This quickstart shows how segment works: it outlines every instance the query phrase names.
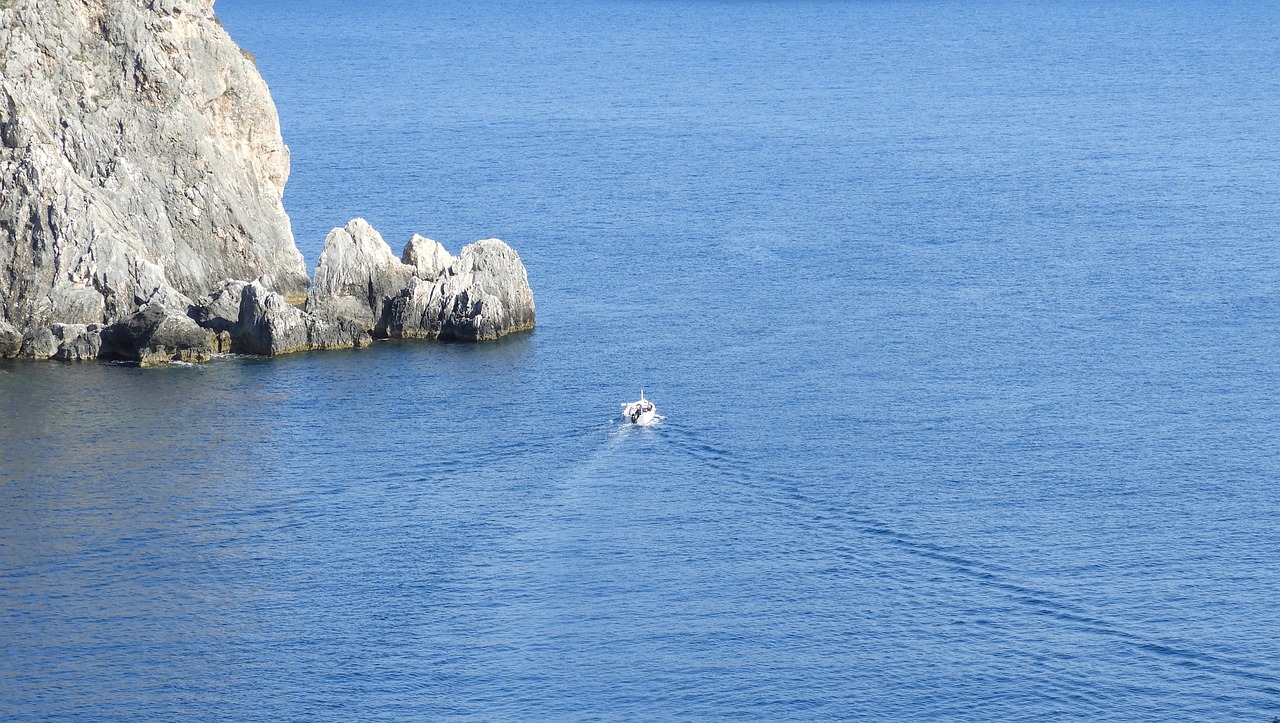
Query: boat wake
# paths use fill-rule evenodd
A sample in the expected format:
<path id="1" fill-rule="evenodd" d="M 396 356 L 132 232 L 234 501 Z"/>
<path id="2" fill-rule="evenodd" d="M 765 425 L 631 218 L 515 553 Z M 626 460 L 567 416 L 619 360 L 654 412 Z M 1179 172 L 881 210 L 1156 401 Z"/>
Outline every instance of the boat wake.
<path id="1" fill-rule="evenodd" d="M 748 467 L 729 450 L 704 439 L 699 430 L 673 422 L 663 440 L 673 448 L 698 463 L 713 469 L 717 475 L 735 484 L 740 493 L 759 497 L 763 503 L 802 516 L 812 524 L 843 534 L 853 533 L 885 545 L 998 593 L 1011 604 L 1093 636 L 1125 645 L 1141 657 L 1199 671 L 1205 675 L 1247 680 L 1271 694 L 1280 689 L 1280 676 L 1270 671 L 1265 663 L 1244 656 L 1219 652 L 1201 642 L 1164 635 L 1132 625 L 1088 600 L 1030 581 L 1017 568 L 982 559 L 930 539 L 927 534 L 906 531 L 844 503 L 836 504 L 787 474 Z M 853 544 L 836 545 L 835 552 L 855 560 L 864 557 Z"/>

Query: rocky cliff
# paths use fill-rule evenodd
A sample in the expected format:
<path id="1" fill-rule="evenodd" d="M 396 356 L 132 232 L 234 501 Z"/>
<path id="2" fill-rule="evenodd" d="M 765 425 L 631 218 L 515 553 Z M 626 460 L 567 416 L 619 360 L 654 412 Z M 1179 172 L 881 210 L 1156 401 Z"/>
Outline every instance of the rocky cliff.
<path id="1" fill-rule="evenodd" d="M 269 272 L 281 293 L 298 299 L 309 284 L 281 200 L 290 165 L 273 102 L 256 68 L 222 29 L 208 0 L 11 0 L 0 3 L 0 166 L 0 304 L 9 323 L 23 329 L 56 323 L 111 323 L 122 320 L 157 295 L 175 308 L 225 278 L 254 278 Z"/>
<path id="2" fill-rule="evenodd" d="M 525 268 L 515 250 L 497 238 L 469 243 L 456 258 L 435 241 L 414 234 L 398 259 L 380 235 L 363 219 L 354 219 L 343 228 L 333 230 L 327 238 L 307 304 L 307 310 L 326 320 L 350 319 L 368 329 L 374 337 L 447 339 L 485 341 L 535 327 L 535 307 Z"/>
<path id="3" fill-rule="evenodd" d="M 422 284 L 436 285 L 456 261 L 437 244 L 417 236 L 397 259 L 375 231 L 359 219 L 329 235 L 312 290 L 281 201 L 290 166 L 274 105 L 252 59 L 234 44 L 214 15 L 211 0 L 0 0 L 0 355 L 76 359 L 112 356 L 146 363 L 204 358 L 228 345 L 261 354 L 364 344 L 372 335 L 387 336 L 393 301 Z M 398 323 L 396 335 L 484 338 L 533 325 L 532 294 L 526 308 L 495 320 L 496 305 L 523 299 L 521 290 L 498 296 L 455 279 L 440 298 L 466 298 L 449 308 L 484 322 L 452 325 L 416 320 Z M 497 270 L 509 284 L 528 290 L 523 266 Z M 287 316 L 293 332 L 271 335 L 271 319 L 283 324 Z M 474 269 L 456 273 L 489 285 Z"/>
<path id="4" fill-rule="evenodd" d="M 417 338 L 483 341 L 534 328 L 536 311 L 525 269 L 516 251 L 499 239 L 488 239 L 465 246 L 456 258 L 436 242 L 414 234 L 398 259 L 379 233 L 359 217 L 329 232 L 304 309 L 289 304 L 265 277 L 253 283 L 226 280 L 190 308 L 191 318 L 209 332 L 225 336 L 230 349 L 241 352 L 274 355 L 306 350 L 362 347 L 379 338 Z"/>

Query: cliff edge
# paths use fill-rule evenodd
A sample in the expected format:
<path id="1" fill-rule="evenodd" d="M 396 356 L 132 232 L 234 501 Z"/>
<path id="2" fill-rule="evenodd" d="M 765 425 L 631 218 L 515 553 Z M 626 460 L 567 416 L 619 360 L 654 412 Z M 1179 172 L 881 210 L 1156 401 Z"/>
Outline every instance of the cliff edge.
<path id="1" fill-rule="evenodd" d="M 12 0 L 0 4 L 0 296 L 4 317 L 19 329 L 57 323 L 114 323 L 132 314 L 157 294 L 175 306 L 226 278 L 254 278 L 269 272 L 281 293 L 297 299 L 305 295 L 309 280 L 281 201 L 289 170 L 289 153 L 281 137 L 276 109 L 257 69 L 223 30 L 207 0 Z"/>

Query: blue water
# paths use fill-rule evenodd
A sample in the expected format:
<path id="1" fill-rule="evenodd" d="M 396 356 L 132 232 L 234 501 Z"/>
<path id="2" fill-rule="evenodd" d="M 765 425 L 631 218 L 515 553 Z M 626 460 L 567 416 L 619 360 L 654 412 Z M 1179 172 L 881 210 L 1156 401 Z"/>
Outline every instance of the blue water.
<path id="1" fill-rule="evenodd" d="M 364 215 L 399 249 L 414 231 L 457 247 L 497 235 L 521 251 L 537 298 L 537 331 L 486 345 L 379 342 L 371 349 L 143 370 L 113 365 L 0 364 L 0 717 L 133 719 L 496 719 L 1269 720 L 1280 714 L 1280 204 L 1280 7 L 1267 3 L 676 2 L 432 3 L 218 0 L 218 13 L 270 83 L 294 162 L 285 202 L 311 265 L 329 228 Z M 668 419 L 651 430 L 620 427 L 611 418 L 642 386 Z"/>

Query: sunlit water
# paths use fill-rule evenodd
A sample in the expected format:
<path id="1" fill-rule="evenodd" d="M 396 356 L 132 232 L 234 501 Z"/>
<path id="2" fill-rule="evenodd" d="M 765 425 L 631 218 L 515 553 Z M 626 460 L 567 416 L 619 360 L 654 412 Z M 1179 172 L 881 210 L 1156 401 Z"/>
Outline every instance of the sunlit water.
<path id="1" fill-rule="evenodd" d="M 1280 245 L 1280 73 L 1280 9 L 1271 4 L 1164 4 L 574 2 L 536 4 L 218 0 L 223 23 L 256 60 L 277 101 L 294 165 L 286 200 L 303 253 L 313 265 L 327 229 L 364 215 L 399 249 L 414 231 L 457 247 L 497 235 L 521 251 L 538 301 L 538 330 L 486 345 L 381 342 L 370 349 L 144 370 L 113 365 L 0 364 L 0 717 L 223 719 L 593 719 L 1268 720 L 1280 714 Z M 667 419 L 648 429 L 619 424 L 618 409 L 643 388 Z"/>

